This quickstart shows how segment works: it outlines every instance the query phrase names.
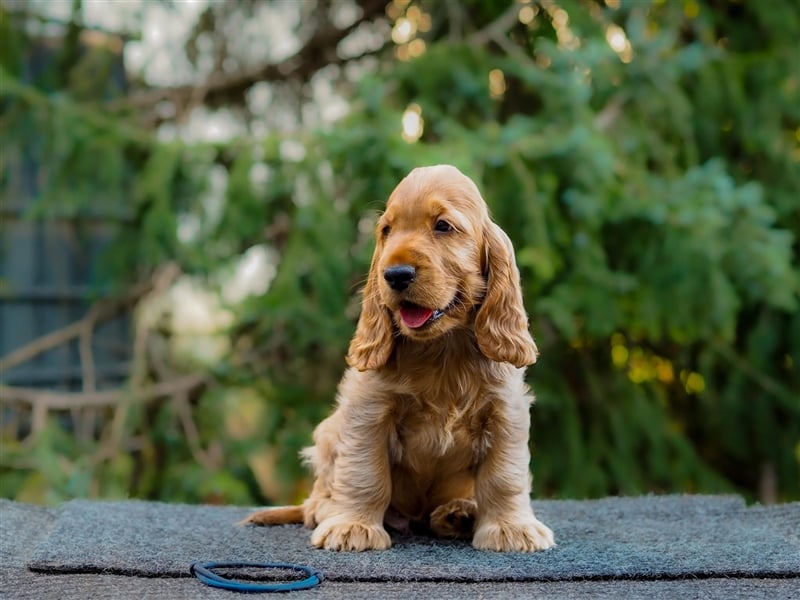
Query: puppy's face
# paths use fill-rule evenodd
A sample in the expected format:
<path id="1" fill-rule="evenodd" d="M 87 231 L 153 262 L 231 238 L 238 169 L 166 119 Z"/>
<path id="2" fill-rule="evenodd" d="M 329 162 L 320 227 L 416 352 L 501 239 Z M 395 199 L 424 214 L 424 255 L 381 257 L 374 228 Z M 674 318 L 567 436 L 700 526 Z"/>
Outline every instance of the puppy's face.
<path id="1" fill-rule="evenodd" d="M 474 183 L 453 166 L 438 165 L 413 170 L 395 189 L 377 226 L 375 250 L 364 291 L 361 315 L 347 356 L 348 364 L 362 371 L 384 367 L 391 356 L 397 333 L 415 341 L 432 340 L 460 327 L 470 327 L 474 332 L 478 349 L 489 359 L 521 367 L 535 362 L 537 350 L 529 331 L 511 239 L 489 217 L 487 207 Z"/>
<path id="2" fill-rule="evenodd" d="M 400 333 L 414 340 L 433 339 L 457 327 L 468 325 L 476 307 L 483 300 L 486 290 L 483 259 L 483 232 L 488 216 L 486 206 L 473 182 L 452 166 L 435 166 L 415 170 L 399 184 L 390 197 L 385 211 L 377 225 L 376 263 L 379 300 L 390 312 Z"/>

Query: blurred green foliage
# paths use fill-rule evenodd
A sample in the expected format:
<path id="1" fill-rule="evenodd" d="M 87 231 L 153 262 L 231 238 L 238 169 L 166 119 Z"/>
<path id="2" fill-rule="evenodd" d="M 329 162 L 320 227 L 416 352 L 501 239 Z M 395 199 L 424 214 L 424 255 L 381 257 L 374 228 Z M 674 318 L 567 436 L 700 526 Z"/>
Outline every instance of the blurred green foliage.
<path id="1" fill-rule="evenodd" d="M 103 439 L 79 443 L 54 418 L 32 445 L 5 433 L 0 481 L 5 495 L 49 501 L 84 495 L 241 503 L 297 501 L 307 485 L 296 451 L 309 442 L 311 429 L 330 409 L 358 311 L 358 289 L 368 269 L 375 215 L 397 182 L 417 164 L 454 163 L 477 181 L 495 217 L 515 243 L 531 325 L 543 356 L 528 374 L 538 399 L 532 414 L 534 493 L 539 496 L 588 497 L 616 494 L 737 491 L 751 498 L 800 499 L 800 71 L 800 17 L 795 0 L 608 2 L 563 0 L 537 5 L 530 27 L 516 22 L 500 44 L 457 35 L 442 3 L 422 3 L 434 21 L 420 58 L 399 61 L 390 50 L 349 90 L 350 112 L 332 126 L 300 128 L 213 144 L 166 141 L 136 125 L 124 110 L 89 98 L 70 82 L 26 81 L 19 67 L 30 42 L 4 13 L 0 144 L 23 151 L 47 168 L 47 184 L 32 216 L 45 219 L 55 211 L 79 214 L 107 198 L 123 198 L 131 213 L 108 257 L 108 277 L 123 287 L 170 259 L 214 285 L 213 273 L 253 245 L 266 244 L 280 257 L 275 278 L 267 291 L 236 307 L 227 358 L 213 369 L 214 383 L 190 405 L 202 447 L 218 452 L 212 468 L 198 464 L 171 402 L 138 405 L 120 425 L 137 449 L 90 461 Z M 508 10 L 509 2 L 470 0 L 464 4 L 478 33 Z M 209 174 L 221 168 L 227 178 L 220 218 L 208 218 Z M 425 122 L 420 140 L 410 144 L 401 137 L 401 118 L 412 102 Z M 202 225 L 192 242 L 179 241 L 177 223 L 189 214 Z M 285 151 L 287 142 L 303 148 L 299 154 Z"/>

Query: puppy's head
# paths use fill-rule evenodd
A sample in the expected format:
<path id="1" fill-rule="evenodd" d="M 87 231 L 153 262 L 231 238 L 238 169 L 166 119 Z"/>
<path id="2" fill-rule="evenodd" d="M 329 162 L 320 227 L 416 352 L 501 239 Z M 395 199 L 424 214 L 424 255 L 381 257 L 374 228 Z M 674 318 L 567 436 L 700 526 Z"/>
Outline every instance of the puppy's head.
<path id="1" fill-rule="evenodd" d="M 375 250 L 364 294 L 361 317 L 348 356 L 348 363 L 361 370 L 379 368 L 385 364 L 391 352 L 395 333 L 416 341 L 432 340 L 458 327 L 474 327 L 479 348 L 489 358 L 522 366 L 536 362 L 536 347 L 528 331 L 513 250 L 509 238 L 490 219 L 486 205 L 474 183 L 453 166 L 440 165 L 415 169 L 394 190 L 377 225 Z"/>

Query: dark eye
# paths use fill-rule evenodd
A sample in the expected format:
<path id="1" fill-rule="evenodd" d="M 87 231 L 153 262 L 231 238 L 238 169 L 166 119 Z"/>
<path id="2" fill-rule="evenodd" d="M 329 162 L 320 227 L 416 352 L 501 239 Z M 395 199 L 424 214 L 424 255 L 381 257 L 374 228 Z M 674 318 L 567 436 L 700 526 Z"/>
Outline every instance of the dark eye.
<path id="1" fill-rule="evenodd" d="M 381 234 L 383 238 L 384 238 L 388 237 L 389 233 L 390 233 L 391 229 L 389 225 L 385 225 L 381 230 Z"/>
<path id="2" fill-rule="evenodd" d="M 443 232 L 443 233 L 452 231 L 453 227 L 446 221 L 442 220 L 438 220 L 435 224 L 434 229 L 438 232 Z"/>

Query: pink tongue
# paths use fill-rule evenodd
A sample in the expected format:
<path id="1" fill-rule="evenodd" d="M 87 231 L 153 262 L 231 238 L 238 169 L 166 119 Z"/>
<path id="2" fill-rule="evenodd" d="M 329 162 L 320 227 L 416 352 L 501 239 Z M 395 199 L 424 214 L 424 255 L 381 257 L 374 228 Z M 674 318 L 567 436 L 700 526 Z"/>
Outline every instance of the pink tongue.
<path id="1" fill-rule="evenodd" d="M 410 328 L 417 328 L 422 326 L 430 319 L 433 314 L 433 310 L 416 305 L 403 305 L 400 309 L 401 318 L 404 324 Z"/>

